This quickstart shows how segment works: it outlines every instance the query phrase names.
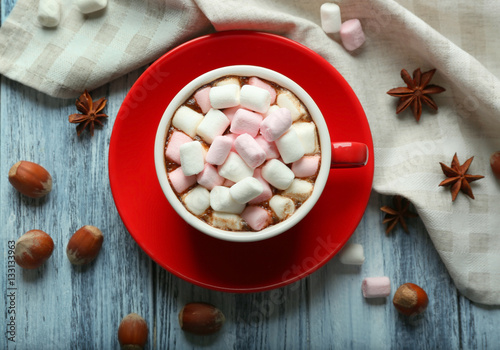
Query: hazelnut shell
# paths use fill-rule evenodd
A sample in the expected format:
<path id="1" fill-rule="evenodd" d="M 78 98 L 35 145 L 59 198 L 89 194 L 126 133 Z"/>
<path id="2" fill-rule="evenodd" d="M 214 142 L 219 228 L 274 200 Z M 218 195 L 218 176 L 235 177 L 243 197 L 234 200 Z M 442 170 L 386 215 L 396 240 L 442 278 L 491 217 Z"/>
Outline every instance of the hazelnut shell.
<path id="1" fill-rule="evenodd" d="M 405 283 L 398 288 L 394 295 L 393 299 L 393 303 L 396 309 L 401 313 L 408 316 L 415 315 L 422 313 L 427 307 L 429 302 L 427 294 L 422 288 L 415 284 L 411 283 Z"/>
<path id="2" fill-rule="evenodd" d="M 14 188 L 24 195 L 33 198 L 39 198 L 44 196 L 50 192 L 52 188 L 52 177 L 46 169 L 35 163 L 27 161 L 19 161 L 10 168 L 8 179 Z"/>
<path id="3" fill-rule="evenodd" d="M 94 226 L 86 225 L 77 230 L 69 240 L 66 251 L 67 256 L 70 262 L 75 265 L 83 265 L 91 262 L 96 258 L 102 246 L 103 240 L 103 236 L 101 230 Z"/>
<path id="4" fill-rule="evenodd" d="M 52 254 L 54 247 L 54 243 L 51 237 L 46 233 L 40 230 L 30 230 L 21 236 L 17 241 L 15 245 L 15 260 L 18 265 L 26 269 L 35 269 L 42 265 Z"/>
<path id="5" fill-rule="evenodd" d="M 493 153 L 490 158 L 490 163 L 492 171 L 497 179 L 500 179 L 500 151 L 496 151 L 498 152 Z"/>
<path id="6" fill-rule="evenodd" d="M 188 303 L 182 308 L 178 316 L 181 329 L 187 332 L 199 335 L 206 335 L 215 333 L 219 331 L 225 322 L 225 316 L 221 311 L 211 304 L 197 302 L 199 303 Z"/>
<path id="7" fill-rule="evenodd" d="M 135 313 L 131 313 L 124 317 L 121 322 L 118 329 L 118 339 L 122 349 L 125 350 L 138 350 L 143 349 L 147 341 L 148 335 L 148 327 L 146 321 L 139 315 Z"/>

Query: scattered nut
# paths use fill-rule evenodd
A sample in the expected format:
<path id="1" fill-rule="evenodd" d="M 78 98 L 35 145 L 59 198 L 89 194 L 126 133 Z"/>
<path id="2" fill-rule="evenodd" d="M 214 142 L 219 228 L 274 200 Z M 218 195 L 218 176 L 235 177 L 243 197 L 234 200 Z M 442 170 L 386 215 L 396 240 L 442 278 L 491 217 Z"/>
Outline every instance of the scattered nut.
<path id="1" fill-rule="evenodd" d="M 225 317 L 223 313 L 213 305 L 206 303 L 188 303 L 183 307 L 178 316 L 180 325 L 182 330 L 191 333 L 199 335 L 206 335 L 215 333 L 220 330 L 225 321 Z"/>
<path id="2" fill-rule="evenodd" d="M 147 341 L 148 335 L 148 327 L 146 321 L 142 317 L 135 313 L 131 313 L 123 318 L 119 326 L 118 333 L 118 339 L 122 349 L 125 350 L 138 350 L 143 349 Z"/>
<path id="3" fill-rule="evenodd" d="M 52 177 L 45 168 L 35 163 L 27 161 L 19 161 L 10 168 L 9 173 L 9 181 L 15 189 L 24 195 L 33 198 L 39 198 L 49 193 L 52 188 Z"/>
<path id="4" fill-rule="evenodd" d="M 497 179 L 500 179 L 500 151 L 497 151 L 492 154 L 490 158 L 490 163 L 492 170 L 494 174 Z"/>
<path id="5" fill-rule="evenodd" d="M 393 299 L 393 303 L 396 309 L 401 313 L 408 316 L 415 315 L 422 313 L 427 307 L 429 302 L 428 297 L 425 291 L 420 287 L 412 283 L 407 283 L 400 286 L 395 293 Z"/>
<path id="6" fill-rule="evenodd" d="M 30 230 L 21 236 L 17 241 L 15 245 L 15 260 L 18 265 L 26 269 L 35 269 L 42 265 L 51 255 L 54 247 L 54 243 L 51 237 L 46 233 L 40 230 Z"/>
<path id="7" fill-rule="evenodd" d="M 96 227 L 90 225 L 86 225 L 77 230 L 70 239 L 67 246 L 66 253 L 70 262 L 75 265 L 81 265 L 89 263 L 96 258 L 102 246 L 103 240 L 102 232 Z"/>

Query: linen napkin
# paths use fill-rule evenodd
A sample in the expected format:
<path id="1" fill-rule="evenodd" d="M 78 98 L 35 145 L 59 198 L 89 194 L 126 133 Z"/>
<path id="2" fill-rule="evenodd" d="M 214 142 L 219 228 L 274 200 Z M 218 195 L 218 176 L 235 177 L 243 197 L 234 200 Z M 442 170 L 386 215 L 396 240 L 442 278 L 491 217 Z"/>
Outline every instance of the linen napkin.
<path id="1" fill-rule="evenodd" d="M 500 148 L 500 38 L 497 34 L 500 30 L 500 3 L 492 1 L 440 0 L 339 0 L 343 22 L 354 17 L 361 20 L 367 39 L 362 47 L 351 53 L 344 49 L 338 35 L 326 35 L 320 27 L 320 0 L 216 0 L 110 0 L 106 10 L 92 15 L 83 16 L 71 1 L 62 1 L 62 21 L 56 29 L 42 28 L 36 21 L 37 4 L 29 0 L 19 0 L 0 29 L 0 72 L 8 77 L 53 96 L 65 98 L 78 96 L 83 90 L 97 87 L 121 75 L 150 63 L 175 46 L 189 39 L 215 30 L 246 29 L 265 31 L 285 36 L 306 45 L 327 59 L 348 81 L 363 105 L 372 130 L 375 149 L 375 172 L 373 188 L 380 193 L 403 195 L 414 204 L 435 246 L 460 292 L 471 300 L 486 304 L 500 304 L 500 182 L 495 180 L 489 165 L 489 156 Z M 399 75 L 402 67 L 410 72 L 419 67 L 423 70 L 438 69 L 431 83 L 445 87 L 447 91 L 434 97 L 440 109 L 437 113 L 425 108 L 418 123 L 408 110 L 396 116 L 395 109 L 398 100 L 385 94 L 391 88 L 405 85 Z M 461 193 L 453 203 L 449 189 L 437 186 L 444 178 L 439 162 L 450 165 L 455 151 L 461 163 L 474 155 L 469 173 L 485 175 L 485 179 L 472 183 L 475 201 Z"/>

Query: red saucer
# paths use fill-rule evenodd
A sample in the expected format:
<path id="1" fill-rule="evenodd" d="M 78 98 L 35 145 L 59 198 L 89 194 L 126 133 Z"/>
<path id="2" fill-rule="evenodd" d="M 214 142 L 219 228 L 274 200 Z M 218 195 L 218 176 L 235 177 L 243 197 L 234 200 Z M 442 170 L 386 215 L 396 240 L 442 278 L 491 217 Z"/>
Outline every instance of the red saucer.
<path id="1" fill-rule="evenodd" d="M 356 96 L 346 81 L 330 64 L 319 55 L 302 45 L 283 37 L 265 33 L 245 31 L 231 31 L 209 35 L 192 40 L 170 51 L 149 67 L 133 86 L 126 97 L 114 124 L 109 151 L 109 172 L 111 188 L 117 209 L 128 231 L 144 251 L 161 266 L 172 273 L 196 285 L 227 292 L 255 292 L 280 287 L 301 279 L 319 268 L 335 255 L 351 236 L 362 217 L 370 195 L 374 169 L 372 136 L 364 112 Z M 245 243 L 221 241 L 193 229 L 179 217 L 166 200 L 156 177 L 154 162 L 154 143 L 157 126 L 168 103 L 183 86 L 198 75 L 219 67 L 236 64 L 255 65 L 275 70 L 289 77 L 304 88 L 314 99 L 326 118 L 332 141 L 359 141 L 368 145 L 370 153 L 369 163 L 364 168 L 332 170 L 323 194 L 312 211 L 294 228 L 276 237 L 259 242 Z"/>

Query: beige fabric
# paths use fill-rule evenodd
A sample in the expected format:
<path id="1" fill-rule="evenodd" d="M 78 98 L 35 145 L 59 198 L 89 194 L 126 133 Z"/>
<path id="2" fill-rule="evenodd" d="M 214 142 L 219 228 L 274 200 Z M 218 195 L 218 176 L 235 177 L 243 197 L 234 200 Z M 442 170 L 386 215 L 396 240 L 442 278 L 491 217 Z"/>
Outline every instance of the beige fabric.
<path id="1" fill-rule="evenodd" d="M 179 43 L 212 30 L 247 29 L 267 31 L 286 36 L 302 43 L 319 53 L 338 69 L 354 89 L 366 111 L 374 138 L 376 163 L 374 189 L 385 194 L 402 194 L 414 203 L 457 287 L 464 295 L 477 302 L 500 305 L 500 183 L 494 179 L 489 166 L 489 155 L 500 148 L 500 39 L 500 3 L 493 1 L 441 0 L 339 0 L 343 19 L 360 18 L 368 39 L 363 47 L 352 54 L 344 50 L 337 35 L 327 35 L 321 30 L 319 8 L 323 1 L 285 0 L 163 0 L 138 1 L 110 0 L 107 10 L 97 15 L 84 17 L 70 2 L 63 2 L 63 17 L 59 27 L 52 30 L 42 29 L 36 22 L 36 4 L 29 0 L 20 0 L 0 30 L 0 73 L 54 96 L 63 97 L 76 97 L 84 88 L 91 89 L 107 82 L 120 75 L 149 63 Z M 418 124 L 409 111 L 395 116 L 396 99 L 386 95 L 386 90 L 404 84 L 398 75 L 402 67 L 412 72 L 417 66 L 425 70 L 438 68 L 433 83 L 443 86 L 448 90 L 435 98 L 439 106 L 437 114 L 425 108 Z M 444 177 L 438 162 L 449 164 L 456 151 L 461 162 L 475 155 L 469 173 L 486 175 L 484 179 L 471 184 L 477 199 L 472 200 L 461 193 L 453 204 L 449 190 L 437 186 Z"/>

